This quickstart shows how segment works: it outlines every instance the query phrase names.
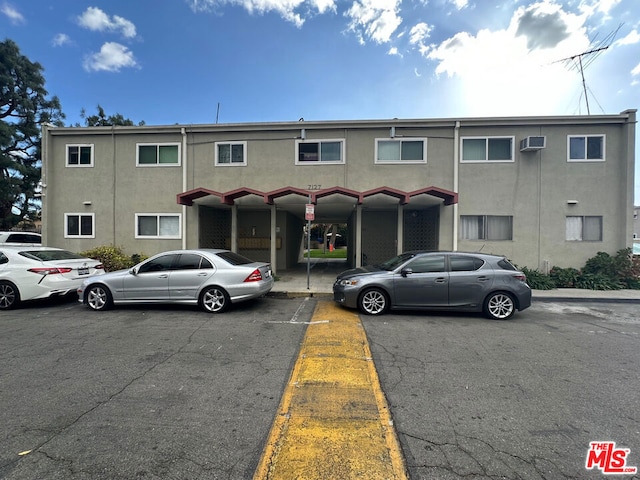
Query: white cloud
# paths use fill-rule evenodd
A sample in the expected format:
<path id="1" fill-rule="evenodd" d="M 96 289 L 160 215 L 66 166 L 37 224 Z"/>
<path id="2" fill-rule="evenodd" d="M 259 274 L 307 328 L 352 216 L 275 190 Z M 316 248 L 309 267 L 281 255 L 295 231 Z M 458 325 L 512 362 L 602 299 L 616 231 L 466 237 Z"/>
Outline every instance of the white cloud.
<path id="1" fill-rule="evenodd" d="M 300 27 L 304 24 L 305 20 L 297 10 L 307 6 L 309 6 L 320 14 L 336 11 L 336 5 L 334 0 L 185 0 L 194 11 L 210 11 L 227 4 L 236 5 L 242 7 L 250 13 L 256 12 L 262 14 L 269 12 L 276 12 L 284 19 Z"/>
<path id="2" fill-rule="evenodd" d="M 416 45 L 423 44 L 425 40 L 429 37 L 432 30 L 432 27 L 425 23 L 419 23 L 411 28 L 409 41 L 411 45 Z"/>
<path id="3" fill-rule="evenodd" d="M 126 47 L 120 44 L 112 42 L 106 42 L 101 48 L 100 52 L 92 54 L 85 59 L 84 64 L 85 71 L 102 71 L 119 72 L 122 68 L 129 67 L 136 67 L 137 63 L 131 51 Z"/>
<path id="4" fill-rule="evenodd" d="M 115 15 L 112 18 L 99 8 L 95 7 L 88 7 L 87 10 L 78 17 L 78 21 L 81 26 L 93 31 L 101 31 L 120 32 L 125 38 L 134 38 L 136 35 L 136 28 L 134 24 L 125 18 Z"/>
<path id="5" fill-rule="evenodd" d="M 437 63 L 435 70 L 436 74 L 458 79 L 464 88 L 460 99 L 466 108 L 487 115 L 499 115 L 508 110 L 510 114 L 550 113 L 557 110 L 566 108 L 567 99 L 575 89 L 577 82 L 576 73 L 559 60 L 575 55 L 588 49 L 590 43 L 584 24 L 586 17 L 568 13 L 555 3 L 547 0 L 515 10 L 508 28 L 494 31 L 483 29 L 474 35 L 467 32 L 460 32 L 439 44 L 423 50 L 425 58 Z"/>
<path id="6" fill-rule="evenodd" d="M 619 46 L 630 45 L 640 43 L 640 33 L 638 33 L 638 31 L 634 29 L 634 30 L 629 33 L 628 35 L 621 39 L 615 42 L 615 45 Z"/>
<path id="7" fill-rule="evenodd" d="M 60 33 L 55 35 L 52 41 L 52 46 L 57 47 L 67 45 L 71 43 L 71 40 L 69 36 L 63 33 Z"/>
<path id="8" fill-rule="evenodd" d="M 347 30 L 353 31 L 358 36 L 360 43 L 364 43 L 368 38 L 379 44 L 388 42 L 393 34 L 402 22 L 402 18 L 398 15 L 401 0 L 356 0 L 345 14 L 345 15 L 351 19 Z"/>
<path id="9" fill-rule="evenodd" d="M 581 0 L 579 5 L 579 9 L 583 12 L 588 15 L 593 15 L 599 13 L 608 16 L 613 8 L 617 6 L 622 0 Z"/>
<path id="10" fill-rule="evenodd" d="M 632 75 L 635 76 L 640 76 L 640 62 L 631 72 Z"/>
<path id="11" fill-rule="evenodd" d="M 461 10 L 466 7 L 467 7 L 468 3 L 468 0 L 449 0 L 449 1 L 457 10 Z"/>
<path id="12" fill-rule="evenodd" d="M 25 18 L 16 8 L 9 4 L 10 3 L 4 2 L 0 8 L 0 12 L 6 16 L 10 19 L 11 23 L 16 25 L 25 23 Z"/>

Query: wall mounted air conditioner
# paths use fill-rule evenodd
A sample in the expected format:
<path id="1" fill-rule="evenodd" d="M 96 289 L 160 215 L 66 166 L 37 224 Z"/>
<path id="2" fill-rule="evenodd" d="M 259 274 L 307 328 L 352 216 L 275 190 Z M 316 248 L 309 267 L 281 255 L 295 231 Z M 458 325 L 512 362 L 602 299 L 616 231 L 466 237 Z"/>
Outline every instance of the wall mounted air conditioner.
<path id="1" fill-rule="evenodd" d="M 546 136 L 528 136 L 521 140 L 520 145 L 520 152 L 532 151 L 536 151 L 542 149 L 546 147 Z"/>

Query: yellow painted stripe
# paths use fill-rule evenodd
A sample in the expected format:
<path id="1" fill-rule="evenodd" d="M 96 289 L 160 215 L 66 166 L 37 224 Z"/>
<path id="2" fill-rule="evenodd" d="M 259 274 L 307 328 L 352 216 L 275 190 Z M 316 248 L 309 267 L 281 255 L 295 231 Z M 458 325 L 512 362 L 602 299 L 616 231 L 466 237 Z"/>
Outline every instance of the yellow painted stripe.
<path id="1" fill-rule="evenodd" d="M 254 476 L 254 480 L 276 480 L 379 479 L 398 480 L 407 478 L 406 468 L 388 406 L 382 391 L 363 326 L 355 312 L 344 309 L 329 301 L 319 301 L 306 333 L 289 381 L 286 387 L 267 442 Z"/>

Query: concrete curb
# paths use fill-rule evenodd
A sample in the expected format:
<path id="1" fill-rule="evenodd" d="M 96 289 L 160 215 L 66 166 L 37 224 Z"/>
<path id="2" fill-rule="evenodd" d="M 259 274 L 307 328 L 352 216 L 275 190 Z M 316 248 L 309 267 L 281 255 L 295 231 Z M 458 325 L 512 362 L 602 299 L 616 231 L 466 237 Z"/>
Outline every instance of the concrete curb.
<path id="1" fill-rule="evenodd" d="M 640 304 L 640 290 L 635 298 L 615 296 L 615 291 L 602 292 L 595 296 L 577 296 L 569 294 L 559 295 L 552 294 L 546 295 L 536 295 L 535 290 L 531 302 L 554 302 L 577 303 L 583 302 L 590 303 L 609 303 L 632 304 Z M 308 297 L 318 299 L 333 299 L 333 294 L 329 292 L 305 291 L 286 291 L 272 291 L 267 294 L 268 297 L 275 298 L 295 298 Z"/>

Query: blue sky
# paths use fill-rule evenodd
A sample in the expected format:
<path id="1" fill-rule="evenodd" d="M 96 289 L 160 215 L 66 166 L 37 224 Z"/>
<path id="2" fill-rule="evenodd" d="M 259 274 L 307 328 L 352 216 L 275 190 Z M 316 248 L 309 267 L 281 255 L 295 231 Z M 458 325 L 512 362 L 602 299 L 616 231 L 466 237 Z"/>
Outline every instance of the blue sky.
<path id="1" fill-rule="evenodd" d="M 269 0 L 0 0 L 0 39 L 11 38 L 28 58 L 43 65 L 48 93 L 59 97 L 69 125 L 79 122 L 82 108 L 92 115 L 99 103 L 105 110 L 151 125 L 277 121 L 452 117 L 576 114 L 591 114 L 616 113 L 640 106 L 640 0 L 629 0 Z M 562 60 L 605 45 L 608 49 L 582 57 L 587 90 L 586 98 L 576 60 Z M 636 168 L 636 205 L 640 200 L 640 168 Z"/>

